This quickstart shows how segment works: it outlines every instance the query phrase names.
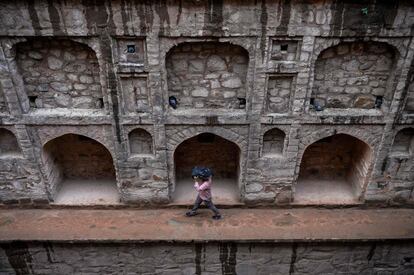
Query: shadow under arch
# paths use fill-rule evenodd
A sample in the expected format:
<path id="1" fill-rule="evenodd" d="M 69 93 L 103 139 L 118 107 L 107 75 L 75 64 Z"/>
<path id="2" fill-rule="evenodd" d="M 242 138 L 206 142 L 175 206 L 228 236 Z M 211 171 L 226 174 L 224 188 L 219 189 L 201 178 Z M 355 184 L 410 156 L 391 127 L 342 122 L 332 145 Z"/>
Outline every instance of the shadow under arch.
<path id="1" fill-rule="evenodd" d="M 51 193 L 56 204 L 80 205 L 89 204 L 115 204 L 119 203 L 119 194 L 116 182 L 116 174 L 112 156 L 108 149 L 99 142 L 86 136 L 68 133 L 60 136 L 48 141 L 43 147 L 42 156 L 43 169 L 48 182 L 48 186 Z"/>
<path id="2" fill-rule="evenodd" d="M 213 185 L 212 190 L 214 203 L 231 204 L 240 202 L 240 192 L 239 188 L 241 160 L 241 150 L 236 144 L 215 134 L 207 132 L 204 132 L 185 140 L 177 146 L 174 152 L 174 161 L 175 187 L 172 196 L 172 202 L 180 204 L 191 204 L 195 199 L 196 193 L 193 187 L 193 182 L 191 178 L 191 169 L 195 166 L 205 166 L 211 168 L 213 172 Z"/>
<path id="3" fill-rule="evenodd" d="M 295 190 L 294 201 L 295 204 L 354 204 L 360 201 L 364 189 L 369 178 L 373 157 L 373 151 L 369 145 L 357 138 L 347 134 L 336 134 L 321 139 L 313 143 L 306 148 L 302 157 L 299 174 Z"/>

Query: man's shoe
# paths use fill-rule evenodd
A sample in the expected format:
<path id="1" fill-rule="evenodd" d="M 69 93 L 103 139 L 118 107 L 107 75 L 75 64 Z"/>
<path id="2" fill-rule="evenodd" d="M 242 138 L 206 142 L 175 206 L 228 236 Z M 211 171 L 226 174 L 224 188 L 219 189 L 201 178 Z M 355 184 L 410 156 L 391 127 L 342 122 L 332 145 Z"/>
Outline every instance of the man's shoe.
<path id="1" fill-rule="evenodd" d="M 223 217 L 219 214 L 217 214 L 211 217 L 215 220 L 218 220 L 222 218 Z"/>
<path id="2" fill-rule="evenodd" d="M 197 215 L 197 212 L 193 211 L 188 211 L 187 213 L 186 211 L 186 216 L 189 217 Z"/>

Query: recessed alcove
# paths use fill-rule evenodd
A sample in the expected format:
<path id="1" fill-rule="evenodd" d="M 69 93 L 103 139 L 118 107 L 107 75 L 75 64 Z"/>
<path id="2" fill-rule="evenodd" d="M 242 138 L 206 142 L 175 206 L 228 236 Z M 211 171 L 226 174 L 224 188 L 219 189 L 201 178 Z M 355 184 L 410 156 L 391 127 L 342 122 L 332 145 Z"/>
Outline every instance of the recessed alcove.
<path id="1" fill-rule="evenodd" d="M 101 84 L 100 83 L 100 70 L 98 60 L 95 52 L 87 45 L 67 39 L 33 38 L 15 45 L 17 66 L 23 80 L 25 91 L 29 100 L 29 104 L 32 110 L 45 109 L 102 109 L 104 103 Z"/>
<path id="2" fill-rule="evenodd" d="M 284 143 L 286 134 L 282 130 L 275 128 L 273 129 L 269 130 L 264 134 L 263 139 L 262 156 L 269 157 L 279 157 L 283 155 Z"/>
<path id="3" fill-rule="evenodd" d="M 396 135 L 392 146 L 391 153 L 393 155 L 412 155 L 414 152 L 414 128 L 407 128 L 399 131 Z"/>
<path id="4" fill-rule="evenodd" d="M 72 134 L 67 134 L 49 141 L 43 148 L 42 160 L 51 191 L 54 196 L 54 200 L 55 204 L 76 205 L 115 204 L 119 203 L 120 198 L 116 182 L 115 171 L 112 157 L 109 151 L 100 143 L 88 137 Z"/>
<path id="5" fill-rule="evenodd" d="M 2 128 L 0 128 L 0 158 L 12 158 L 21 157 L 22 153 L 19 146 L 16 138 L 14 134 L 10 131 L 6 129 Z"/>
<path id="6" fill-rule="evenodd" d="M 166 57 L 166 64 L 169 96 L 174 96 L 178 101 L 178 109 L 245 109 L 246 105 L 246 79 L 249 57 L 248 52 L 240 46 L 234 45 L 230 43 L 210 42 L 186 42 L 173 47 L 168 53 Z"/>
<path id="7" fill-rule="evenodd" d="M 192 204 L 196 198 L 197 194 L 193 186 L 193 181 L 191 177 L 191 169 L 195 166 L 205 166 L 211 168 L 214 174 L 212 187 L 213 201 L 216 204 L 234 204 L 240 202 L 240 193 L 238 184 L 240 168 L 239 169 L 240 154 L 240 150 L 237 145 L 219 136 L 209 133 L 202 133 L 183 142 L 177 147 L 174 154 L 175 174 L 175 189 L 172 195 L 173 204 Z"/>
<path id="8" fill-rule="evenodd" d="M 294 197 L 294 204 L 354 204 L 359 202 L 359 197 L 366 181 L 372 158 L 372 150 L 367 144 L 356 138 L 345 134 L 336 134 L 317 141 L 306 148 L 301 161 L 299 176 Z"/>
<path id="9" fill-rule="evenodd" d="M 393 77 L 394 73 L 394 68 L 397 54 L 393 47 L 385 43 L 379 42 L 361 42 L 344 42 L 332 47 L 330 47 L 321 52 L 315 63 L 314 74 L 314 81 L 311 99 L 311 107 L 318 111 L 326 109 L 353 109 L 366 110 L 371 109 L 386 110 L 389 106 L 393 97 L 393 89 L 389 88 L 388 84 Z"/>
<path id="10" fill-rule="evenodd" d="M 134 130 L 130 132 L 128 136 L 129 140 L 130 155 L 132 156 L 139 155 L 149 155 L 153 154 L 153 143 L 152 138 L 150 133 L 143 129 L 134 129 Z"/>

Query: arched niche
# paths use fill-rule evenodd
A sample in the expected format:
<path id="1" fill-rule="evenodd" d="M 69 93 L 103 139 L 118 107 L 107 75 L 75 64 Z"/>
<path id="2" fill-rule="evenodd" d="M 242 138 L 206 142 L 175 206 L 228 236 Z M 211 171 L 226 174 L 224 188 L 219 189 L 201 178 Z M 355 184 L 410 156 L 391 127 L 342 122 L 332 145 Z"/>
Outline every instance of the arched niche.
<path id="1" fill-rule="evenodd" d="M 388 86 L 393 75 L 397 52 L 394 48 L 386 43 L 369 41 L 370 42 L 344 42 L 326 49 L 320 53 L 315 63 L 314 76 L 314 82 L 311 97 L 311 104 L 316 110 L 317 105 L 323 109 L 380 109 L 389 107 L 393 97 L 393 89 L 389 88 Z"/>
<path id="2" fill-rule="evenodd" d="M 345 134 L 337 134 L 319 140 L 307 147 L 303 155 L 300 166 L 300 170 L 294 198 L 295 203 L 302 204 L 349 204 L 358 203 L 360 196 L 369 176 L 370 169 L 373 156 L 373 151 L 366 143 L 352 136 Z"/>
<path id="3" fill-rule="evenodd" d="M 394 139 L 391 151 L 392 156 L 393 155 L 410 155 L 414 154 L 414 128 L 407 128 L 400 130 L 396 135 Z"/>
<path id="4" fill-rule="evenodd" d="M 197 193 L 194 193 L 193 182 L 191 178 L 191 169 L 195 166 L 205 166 L 211 168 L 214 174 L 213 179 L 213 200 L 219 203 L 230 204 L 239 202 L 240 196 L 238 185 L 240 170 L 240 149 L 236 144 L 212 133 L 203 133 L 188 139 L 181 143 L 176 149 L 174 153 L 175 181 L 176 182 L 175 189 L 173 196 L 174 203 L 191 204 L 194 200 Z"/>
<path id="5" fill-rule="evenodd" d="M 277 128 L 276 128 L 269 130 L 263 135 L 263 139 L 262 156 L 271 157 L 276 157 L 281 156 L 283 155 L 284 143 L 286 135 L 283 131 Z"/>
<path id="6" fill-rule="evenodd" d="M 141 129 L 133 129 L 128 135 L 129 143 L 130 155 L 148 155 L 153 154 L 153 142 L 151 134 L 146 131 L 147 130 Z"/>
<path id="7" fill-rule="evenodd" d="M 109 151 L 100 143 L 88 137 L 74 134 L 65 134 L 46 143 L 43 148 L 42 159 L 45 173 L 49 183 L 49 187 L 54 198 L 55 204 L 67 204 L 71 205 L 88 204 L 115 204 L 119 202 L 119 195 L 116 182 L 115 170 L 112 157 Z"/>
<path id="8" fill-rule="evenodd" d="M 10 131 L 6 129 L 2 128 L 0 128 L 0 158 L 8 158 L 21 157 L 22 153 L 15 135 Z"/>
<path id="9" fill-rule="evenodd" d="M 168 87 L 169 96 L 174 96 L 178 101 L 178 109 L 187 108 L 194 108 L 201 109 L 205 108 L 226 109 L 244 109 L 246 105 L 246 80 L 249 58 L 248 52 L 240 46 L 222 42 L 184 42 L 170 49 L 166 56 L 166 63 Z"/>
<path id="10" fill-rule="evenodd" d="M 95 53 L 91 48 L 84 44 L 67 39 L 45 38 L 33 38 L 15 45 L 16 59 L 18 70 L 22 77 L 24 84 L 25 91 L 28 97 L 31 109 L 50 109 L 54 108 L 75 109 L 99 109 L 103 108 L 103 99 L 102 88 L 100 82 L 99 65 L 97 57 Z"/>

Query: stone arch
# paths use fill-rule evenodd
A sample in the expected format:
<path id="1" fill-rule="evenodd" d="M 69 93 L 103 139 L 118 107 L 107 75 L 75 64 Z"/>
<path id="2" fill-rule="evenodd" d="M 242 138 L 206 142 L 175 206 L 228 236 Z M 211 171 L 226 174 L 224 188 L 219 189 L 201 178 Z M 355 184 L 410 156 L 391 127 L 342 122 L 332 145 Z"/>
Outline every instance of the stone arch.
<path id="1" fill-rule="evenodd" d="M 2 158 L 6 158 L 21 157 L 22 153 L 20 148 L 16 137 L 13 132 L 4 128 L 0 128 L 0 157 Z"/>
<path id="2" fill-rule="evenodd" d="M 32 109 L 53 108 L 76 109 L 102 109 L 104 102 L 100 78 L 100 66 L 95 51 L 88 45 L 68 39 L 34 38 L 36 39 L 28 39 L 24 42 L 19 42 L 14 46 L 17 69 L 22 77 L 25 91 L 29 100 L 29 104 Z"/>
<path id="3" fill-rule="evenodd" d="M 369 145 L 361 140 L 350 135 L 344 134 L 336 134 L 320 139 L 306 147 L 301 160 L 299 174 L 296 186 L 295 195 L 295 200 L 297 203 L 310 204 L 350 204 L 358 202 L 368 181 L 370 172 L 372 168 L 373 156 L 373 151 Z"/>
<path id="4" fill-rule="evenodd" d="M 219 108 L 242 109 L 246 108 L 246 103 L 247 85 L 246 81 L 249 59 L 249 52 L 242 47 L 228 42 L 218 42 L 209 41 L 205 42 L 183 42 L 171 48 L 166 55 L 166 61 L 165 61 L 167 72 L 168 94 L 177 98 L 179 102 L 178 108 Z"/>
<path id="5" fill-rule="evenodd" d="M 115 168 L 112 156 L 110 152 L 104 145 L 97 141 L 84 135 L 70 134 L 65 134 L 48 141 L 43 147 L 42 156 L 43 170 L 48 181 L 49 188 L 56 204 L 114 204 L 119 202 L 119 196 L 116 181 L 116 175 Z"/>
<path id="6" fill-rule="evenodd" d="M 173 154 L 174 164 L 175 180 L 176 184 L 173 196 L 174 201 L 180 203 L 191 203 L 194 198 L 193 194 L 189 196 L 188 190 L 191 190 L 192 183 L 191 176 L 191 168 L 195 166 L 205 166 L 211 168 L 214 174 L 214 189 L 217 195 L 215 199 L 219 201 L 230 203 L 238 202 L 240 198 L 239 184 L 241 171 L 241 150 L 237 144 L 224 138 L 209 132 L 204 132 L 185 140 L 176 147 Z"/>
<path id="7" fill-rule="evenodd" d="M 193 137 L 205 132 L 213 134 L 230 141 L 236 144 L 240 148 L 247 149 L 247 142 L 245 137 L 236 133 L 236 132 L 229 130 L 231 129 L 212 127 L 189 127 L 179 133 L 181 135 L 171 136 L 169 144 L 169 150 L 174 151 L 177 147 L 180 144 L 186 140 Z"/>
<path id="8" fill-rule="evenodd" d="M 131 131 L 128 135 L 130 153 L 131 155 L 148 154 L 153 154 L 153 141 L 152 137 L 150 133 L 143 129 L 138 128 Z"/>
<path id="9" fill-rule="evenodd" d="M 414 153 L 414 128 L 406 128 L 402 129 L 395 135 L 391 151 L 391 154 L 413 155 Z"/>
<path id="10" fill-rule="evenodd" d="M 388 87 L 394 77 L 394 69 L 396 65 L 398 52 L 395 47 L 383 42 L 367 41 L 339 42 L 337 40 L 332 46 L 321 51 L 314 63 L 314 72 L 313 86 L 310 98 L 312 106 L 324 109 L 346 109 L 350 108 L 363 109 L 374 109 L 389 108 L 393 97 L 392 89 Z"/>
<path id="11" fill-rule="evenodd" d="M 263 136 L 262 156 L 282 156 L 283 154 L 286 135 L 284 131 L 283 131 L 278 128 L 274 128 L 265 132 Z"/>

